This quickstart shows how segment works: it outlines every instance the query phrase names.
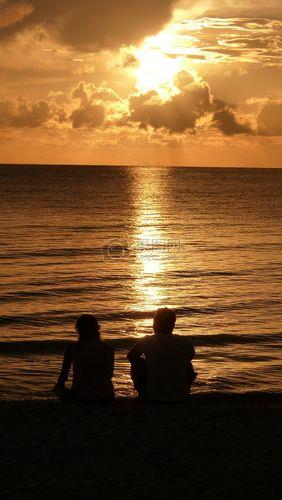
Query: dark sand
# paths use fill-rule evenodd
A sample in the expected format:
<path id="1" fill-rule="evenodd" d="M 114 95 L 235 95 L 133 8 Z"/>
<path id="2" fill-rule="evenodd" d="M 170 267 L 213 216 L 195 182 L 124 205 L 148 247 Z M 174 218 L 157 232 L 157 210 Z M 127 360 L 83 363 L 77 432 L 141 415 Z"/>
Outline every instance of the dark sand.
<path id="1" fill-rule="evenodd" d="M 1 498 L 22 499 L 111 499 L 212 499 L 277 499 L 281 493 L 281 470 L 279 462 L 281 455 L 281 432 L 282 414 L 281 395 L 252 393 L 244 395 L 212 394 L 192 395 L 188 403 L 180 405 L 139 405 L 128 399 L 120 400 L 113 406 L 94 407 L 90 406 L 64 406 L 56 401 L 2 401 L 0 406 L 1 422 Z"/>

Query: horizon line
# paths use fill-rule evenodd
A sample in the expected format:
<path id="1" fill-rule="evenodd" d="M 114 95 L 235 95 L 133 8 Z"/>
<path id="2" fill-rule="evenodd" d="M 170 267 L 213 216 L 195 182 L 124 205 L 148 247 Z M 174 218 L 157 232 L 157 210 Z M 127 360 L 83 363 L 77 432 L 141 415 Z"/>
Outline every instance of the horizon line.
<path id="1" fill-rule="evenodd" d="M 17 166 L 40 167 L 89 167 L 93 168 L 97 167 L 118 168 L 176 168 L 211 169 L 261 169 L 274 170 L 281 169 L 282 166 L 260 166 L 250 165 L 252 166 L 240 165 L 236 166 L 232 165 L 226 165 L 222 166 L 214 165 L 164 165 L 155 165 L 137 164 L 133 165 L 127 164 L 97 164 L 65 163 L 26 163 L 4 162 L 0 162 L 0 167 L 5 166 Z"/>

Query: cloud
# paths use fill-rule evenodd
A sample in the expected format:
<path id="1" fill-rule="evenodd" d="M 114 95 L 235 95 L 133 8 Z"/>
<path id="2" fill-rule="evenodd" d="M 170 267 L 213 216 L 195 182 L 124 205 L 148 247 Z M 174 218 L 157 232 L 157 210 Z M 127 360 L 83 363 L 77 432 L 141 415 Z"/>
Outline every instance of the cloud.
<path id="1" fill-rule="evenodd" d="M 138 60 L 135 55 L 134 55 L 130 53 L 126 53 L 124 56 L 122 63 L 122 67 L 126 68 L 129 67 L 137 67 L 139 63 Z"/>
<path id="2" fill-rule="evenodd" d="M 164 136 L 166 141 L 173 134 L 179 137 L 188 131 L 194 133 L 198 131 L 207 132 L 211 128 L 219 130 L 225 136 L 243 135 L 282 136 L 282 128 L 280 118 L 282 110 L 282 100 L 270 100 L 270 98 L 253 98 L 246 101 L 246 106 L 261 106 L 257 117 L 254 109 L 248 117 L 252 124 L 248 123 L 246 116 L 234 106 L 212 96 L 209 84 L 198 78 L 194 80 L 190 73 L 183 71 L 176 75 L 174 83 L 179 92 L 164 101 L 157 92 L 153 90 L 144 94 L 135 94 L 126 99 L 121 99 L 118 94 L 104 84 L 97 86 L 91 83 L 80 82 L 71 92 L 49 91 L 48 100 L 31 101 L 26 98 L 20 97 L 15 101 L 6 101 L 0 102 L 0 128 L 35 128 L 42 127 L 50 129 L 100 129 L 100 133 L 122 127 L 126 127 L 127 133 L 131 131 L 138 137 L 138 132 L 152 137 L 153 131 Z"/>
<path id="3" fill-rule="evenodd" d="M 210 123 L 217 128 L 225 135 L 230 136 L 238 134 L 253 134 L 253 130 L 249 124 L 242 121 L 234 107 L 222 101 L 213 99 L 208 83 L 204 81 L 194 81 L 192 76 L 188 72 L 182 71 L 175 77 L 175 83 L 179 89 L 179 93 L 173 96 L 168 100 L 164 102 L 160 100 L 158 94 L 154 91 L 143 94 L 136 95 L 130 98 L 129 103 L 129 114 L 124 116 L 119 125 L 135 122 L 139 123 L 139 127 L 144 130 L 149 126 L 156 130 L 162 128 L 166 129 L 171 133 L 180 134 L 188 130 L 194 131 L 202 125 L 208 126 Z"/>
<path id="4" fill-rule="evenodd" d="M 20 29 L 26 29 L 38 24 L 48 28 L 61 41 L 79 50 L 93 51 L 103 49 L 110 49 L 139 42 L 146 36 L 158 32 L 165 23 L 169 21 L 176 0 L 141 0 L 106 0 L 102 2 L 98 0 L 51 0 L 47 2 L 40 0 L 30 0 L 25 4 L 30 9 L 26 15 L 18 18 L 17 24 L 6 24 L 2 30 L 2 37 L 11 36 Z M 14 11 L 19 3 L 9 0 L 3 6 Z"/>
<path id="5" fill-rule="evenodd" d="M 99 86 L 101 87 L 96 87 L 94 88 L 92 93 L 91 98 L 97 100 L 95 101 L 108 102 L 114 102 L 121 101 L 121 100 L 117 93 L 112 90 L 111 88 L 108 88 L 104 85 Z"/>
<path id="6" fill-rule="evenodd" d="M 282 22 L 278 20 L 262 19 L 252 17 L 240 18 L 242 17 L 230 18 L 220 17 L 215 18 L 207 17 L 184 20 L 173 27 L 178 40 L 178 45 L 174 50 L 176 54 L 196 59 L 200 56 L 205 56 L 208 62 L 225 62 L 229 64 L 236 62 L 268 65 L 280 67 L 282 63 L 281 54 L 281 36 Z M 186 48 L 185 45 L 192 35 L 193 38 Z"/>
<path id="7" fill-rule="evenodd" d="M 126 120 L 130 122 L 140 122 L 142 128 L 150 126 L 156 129 L 164 127 L 172 133 L 181 133 L 188 129 L 194 130 L 197 119 L 211 111 L 211 99 L 210 88 L 206 82 L 195 83 L 191 76 L 186 72 L 181 72 L 175 82 L 180 88 L 180 92 L 176 95 L 172 96 L 168 101 L 164 102 L 160 101 L 156 92 L 152 91 L 145 94 L 137 95 L 130 98 L 130 113 Z"/>
<path id="8" fill-rule="evenodd" d="M 281 6 L 281 0 L 267 0 L 267 2 L 264 0 L 236 0 L 236 2 L 231 2 L 228 0 L 212 0 L 211 5 L 211 9 L 205 12 L 205 16 L 224 17 L 245 17 L 254 18 L 254 14 L 257 19 L 259 18 L 274 19 L 282 19 Z"/>
<path id="9" fill-rule="evenodd" d="M 0 101 L 0 127 L 5 128 L 36 128 L 44 125 L 48 128 L 79 128 L 92 129 L 104 126 L 106 111 L 111 113 L 111 109 L 120 106 L 123 102 L 120 98 L 111 88 L 107 88 L 104 84 L 98 87 L 92 84 L 88 84 L 81 82 L 71 92 L 53 91 L 48 92 L 48 101 L 43 100 L 33 101 L 23 97 L 19 97 L 14 101 L 12 100 Z"/>
<path id="10" fill-rule="evenodd" d="M 268 102 L 263 105 L 258 115 L 257 119 L 258 133 L 265 136 L 282 136 L 282 122 L 281 118 L 282 114 L 282 100 L 275 102 Z"/>
<path id="11" fill-rule="evenodd" d="M 23 98 L 19 98 L 16 104 L 10 101 L 0 102 L 0 127 L 32 128 L 36 128 L 41 126 L 48 121 L 51 115 L 50 107 L 46 101 L 31 102 Z"/>
<path id="12" fill-rule="evenodd" d="M 73 128 L 96 128 L 102 126 L 104 122 L 105 116 L 105 110 L 104 106 L 100 104 L 96 104 L 93 100 L 96 92 L 95 87 L 91 84 L 87 86 L 83 81 L 74 90 L 72 95 L 74 99 L 80 99 L 80 106 L 73 111 L 70 116 L 72 123 Z"/>
<path id="13" fill-rule="evenodd" d="M 32 5 L 27 2 L 22 1 L 18 2 L 4 2 L 1 6 L 0 2 L 0 28 L 5 28 L 13 26 L 18 23 L 22 21 L 29 15 L 32 13 L 33 9 Z"/>
<path id="14" fill-rule="evenodd" d="M 221 100 L 214 100 L 213 104 L 214 110 L 212 122 L 224 135 L 230 136 L 240 134 L 252 134 L 253 132 L 250 125 L 241 121 L 237 116 L 237 114 L 235 111 L 234 106 L 229 105 Z"/>
<path id="15" fill-rule="evenodd" d="M 90 128 L 94 128 L 98 127 L 102 125 L 104 121 L 105 111 L 103 106 L 99 105 L 92 105 L 89 103 L 86 105 L 84 105 L 77 109 L 72 112 L 71 117 L 73 125 L 73 128 L 79 128 L 83 127 Z"/>
<path id="16" fill-rule="evenodd" d="M 213 122 L 217 127 L 220 130 L 226 135 L 232 136 L 231 135 L 251 133 L 251 129 L 249 125 L 239 122 L 236 117 L 235 112 L 230 109 L 226 108 L 220 111 L 216 111 L 213 116 Z"/>

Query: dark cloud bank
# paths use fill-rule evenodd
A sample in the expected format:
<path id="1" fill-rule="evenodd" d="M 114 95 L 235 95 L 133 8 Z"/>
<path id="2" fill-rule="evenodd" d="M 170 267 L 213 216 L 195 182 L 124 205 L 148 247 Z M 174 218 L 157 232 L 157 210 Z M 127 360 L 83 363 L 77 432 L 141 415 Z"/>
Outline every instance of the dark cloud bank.
<path id="1" fill-rule="evenodd" d="M 96 87 L 91 84 L 87 85 L 82 82 L 73 90 L 68 106 L 73 109 L 69 112 L 63 105 L 59 106 L 46 101 L 30 101 L 20 97 L 16 102 L 8 101 L 0 102 L 0 128 L 35 128 L 43 126 L 52 120 L 53 124 L 65 122 L 69 122 L 76 129 L 91 129 L 114 126 L 119 127 L 124 127 L 136 124 L 144 130 L 151 126 L 154 130 L 163 129 L 172 134 L 181 134 L 187 131 L 195 133 L 199 127 L 198 119 L 207 119 L 204 126 L 216 128 L 228 137 L 239 134 L 269 136 L 282 136 L 281 120 L 282 108 L 282 101 L 267 100 L 263 103 L 257 116 L 257 126 L 253 129 L 246 120 L 241 118 L 236 108 L 228 103 L 213 98 L 208 83 L 203 81 L 195 82 L 189 73 L 181 72 L 177 77 L 175 82 L 180 92 L 166 101 L 161 101 L 157 92 L 151 91 L 145 94 L 135 94 L 128 99 L 129 111 L 125 113 L 121 119 L 111 122 L 107 120 L 106 111 L 106 102 L 120 101 L 119 96 L 109 88 L 103 87 Z"/>
<path id="2" fill-rule="evenodd" d="M 170 19 L 175 0 L 102 0 L 50 0 L 46 1 L 40 0 L 32 0 L 24 1 L 8 0 L 0 5 L 0 36 L 7 39 L 19 31 L 38 25 L 45 27 L 57 38 L 62 42 L 69 45 L 78 50 L 98 50 L 106 48 L 110 49 L 141 41 L 146 36 L 158 32 L 166 22 Z"/>

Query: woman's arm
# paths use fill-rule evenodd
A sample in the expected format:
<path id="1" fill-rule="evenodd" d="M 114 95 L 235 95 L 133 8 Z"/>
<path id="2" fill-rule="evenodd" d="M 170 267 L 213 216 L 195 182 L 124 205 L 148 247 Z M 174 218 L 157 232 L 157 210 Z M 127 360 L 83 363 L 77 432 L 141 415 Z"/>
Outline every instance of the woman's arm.
<path id="1" fill-rule="evenodd" d="M 56 389 L 64 388 L 64 386 L 68 378 L 72 363 L 72 346 L 68 346 L 65 351 L 61 370 L 59 375 L 58 380 L 55 386 L 55 390 Z"/>
<path id="2" fill-rule="evenodd" d="M 130 363 L 133 363 L 136 362 L 139 358 L 140 360 L 141 354 L 133 347 L 128 353 L 127 357 Z"/>
<path id="3" fill-rule="evenodd" d="M 109 370 L 109 375 L 112 380 L 114 373 L 114 351 L 112 350 L 110 358 L 109 367 L 108 366 Z"/>

